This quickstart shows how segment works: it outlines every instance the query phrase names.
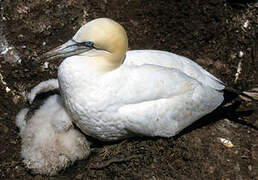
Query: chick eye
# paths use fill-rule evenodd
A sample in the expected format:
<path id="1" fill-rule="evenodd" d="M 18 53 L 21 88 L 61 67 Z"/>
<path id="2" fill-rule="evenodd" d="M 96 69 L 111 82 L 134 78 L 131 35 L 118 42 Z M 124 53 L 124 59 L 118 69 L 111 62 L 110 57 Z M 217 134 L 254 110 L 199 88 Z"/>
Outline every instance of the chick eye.
<path id="1" fill-rule="evenodd" d="M 94 43 L 92 41 L 88 41 L 83 44 L 87 47 L 93 47 L 94 45 Z"/>

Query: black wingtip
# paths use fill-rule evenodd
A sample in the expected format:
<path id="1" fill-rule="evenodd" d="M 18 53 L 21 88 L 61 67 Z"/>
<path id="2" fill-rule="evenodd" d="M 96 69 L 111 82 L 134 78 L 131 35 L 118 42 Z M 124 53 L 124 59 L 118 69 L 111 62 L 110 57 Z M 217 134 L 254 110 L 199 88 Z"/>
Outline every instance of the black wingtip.
<path id="1" fill-rule="evenodd" d="M 49 97 L 55 95 L 55 94 L 60 95 L 60 90 L 58 89 L 54 89 L 46 92 L 42 92 L 36 95 L 36 96 L 32 102 L 31 105 L 28 101 L 29 110 L 27 114 L 26 113 L 26 118 L 25 118 L 26 120 L 31 118 L 35 111 L 39 109 Z"/>
<path id="2" fill-rule="evenodd" d="M 242 99 L 247 99 L 253 102 L 258 102 L 258 99 L 255 97 L 258 95 L 258 91 L 243 91 L 236 89 L 232 87 L 226 86 L 223 90 L 224 94 L 224 98 L 227 99 L 232 100 L 238 97 L 239 97 Z M 255 95 L 251 95 L 252 92 Z M 240 96 L 245 97 L 243 98 L 241 98 L 242 97 Z"/>

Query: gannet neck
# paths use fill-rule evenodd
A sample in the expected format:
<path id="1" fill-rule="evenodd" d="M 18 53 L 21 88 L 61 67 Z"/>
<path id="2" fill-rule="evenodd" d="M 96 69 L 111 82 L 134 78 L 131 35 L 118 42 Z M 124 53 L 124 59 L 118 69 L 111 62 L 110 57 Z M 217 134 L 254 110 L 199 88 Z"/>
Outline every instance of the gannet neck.
<path id="1" fill-rule="evenodd" d="M 100 73 L 103 73 L 111 71 L 119 67 L 123 61 L 125 57 L 125 54 L 116 52 L 112 53 L 104 51 L 98 50 L 91 50 L 93 51 L 88 51 L 84 53 L 80 54 L 80 57 L 84 59 L 85 63 L 87 62 L 88 66 L 90 63 L 90 67 L 88 68 L 94 69 Z"/>

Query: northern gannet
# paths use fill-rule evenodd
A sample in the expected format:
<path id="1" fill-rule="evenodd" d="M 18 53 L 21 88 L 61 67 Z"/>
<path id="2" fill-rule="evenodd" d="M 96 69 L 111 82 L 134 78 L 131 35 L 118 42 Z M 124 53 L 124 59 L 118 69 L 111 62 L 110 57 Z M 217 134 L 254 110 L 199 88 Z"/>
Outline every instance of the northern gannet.
<path id="1" fill-rule="evenodd" d="M 57 94 L 53 94 L 43 101 L 39 107 L 35 107 L 35 96 L 41 93 L 58 88 L 57 80 L 51 80 L 42 82 L 31 90 L 28 96 L 29 101 L 34 112 L 31 109 L 27 108 L 22 109 L 18 114 L 16 118 L 16 125 L 19 127 L 22 140 L 21 154 L 23 161 L 27 168 L 31 169 L 33 173 L 37 174 L 54 175 L 61 170 L 72 164 L 75 160 L 86 158 L 90 152 L 90 144 L 82 133 L 73 126 L 71 119 L 64 108 L 61 96 Z"/>
<path id="2" fill-rule="evenodd" d="M 154 50 L 137 50 L 127 51 L 128 45 L 128 41 L 126 32 L 122 26 L 113 20 L 106 18 L 100 18 L 91 21 L 81 27 L 73 37 L 73 38 L 64 44 L 44 54 L 41 58 L 47 60 L 55 59 L 59 57 L 67 57 L 61 64 L 58 70 L 58 79 L 62 97 L 66 107 L 73 119 L 73 121 L 84 133 L 88 135 L 104 141 L 116 140 L 135 135 L 171 137 L 177 134 L 183 129 L 191 124 L 203 116 L 211 112 L 221 105 L 224 99 L 223 92 L 227 87 L 223 82 L 205 70 L 196 63 L 187 58 L 169 52 Z"/>

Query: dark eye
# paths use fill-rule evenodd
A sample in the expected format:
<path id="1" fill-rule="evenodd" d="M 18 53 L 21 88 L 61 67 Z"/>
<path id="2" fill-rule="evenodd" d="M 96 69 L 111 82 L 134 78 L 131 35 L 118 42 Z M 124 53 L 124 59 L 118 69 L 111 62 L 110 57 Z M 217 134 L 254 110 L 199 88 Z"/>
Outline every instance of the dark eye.
<path id="1" fill-rule="evenodd" d="M 83 44 L 87 47 L 93 47 L 94 45 L 94 43 L 92 41 L 88 41 Z"/>

